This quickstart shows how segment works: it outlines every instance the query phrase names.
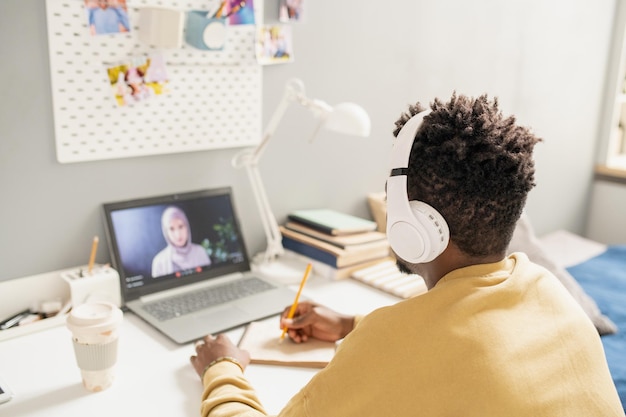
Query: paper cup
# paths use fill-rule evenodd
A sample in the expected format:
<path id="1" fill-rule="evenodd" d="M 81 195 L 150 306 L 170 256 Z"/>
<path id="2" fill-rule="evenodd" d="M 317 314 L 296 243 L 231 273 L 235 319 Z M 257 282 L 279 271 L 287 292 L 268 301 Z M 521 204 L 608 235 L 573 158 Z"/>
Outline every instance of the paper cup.
<path id="1" fill-rule="evenodd" d="M 117 360 L 119 327 L 123 317 L 122 311 L 116 305 L 106 302 L 89 302 L 73 308 L 67 318 L 67 326 L 72 333 L 73 345 L 77 364 L 81 371 L 83 384 L 87 390 L 94 392 L 101 391 L 111 386 L 115 376 L 115 367 Z"/>

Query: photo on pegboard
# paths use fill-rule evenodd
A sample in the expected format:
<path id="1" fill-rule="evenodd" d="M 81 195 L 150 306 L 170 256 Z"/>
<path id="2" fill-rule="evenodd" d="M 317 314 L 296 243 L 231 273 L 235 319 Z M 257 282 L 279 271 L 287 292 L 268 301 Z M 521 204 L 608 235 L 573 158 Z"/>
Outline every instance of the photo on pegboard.
<path id="1" fill-rule="evenodd" d="M 114 66 L 108 67 L 107 71 L 112 92 L 118 106 L 122 106 L 131 105 L 135 103 L 145 101 L 154 97 L 167 93 L 168 76 L 162 55 L 156 53 L 146 57 L 141 56 L 132 58 L 129 62 L 125 62 Z"/>
<path id="2" fill-rule="evenodd" d="M 293 62 L 294 58 L 292 41 L 291 26 L 287 25 L 263 25 L 258 27 L 256 45 L 256 53 L 257 61 L 263 65 Z"/>
<path id="3" fill-rule="evenodd" d="M 213 17 L 218 18 L 228 18 L 228 25 L 240 25 L 255 24 L 254 5 L 252 0 L 223 0 Z"/>
<path id="4" fill-rule="evenodd" d="M 280 0 L 279 11 L 279 21 L 284 23 L 293 22 L 302 22 L 304 19 L 304 0 Z"/>
<path id="5" fill-rule="evenodd" d="M 126 2 L 126 0 L 84 0 L 88 28 L 91 35 L 97 35 L 123 33 L 130 32 L 131 28 Z"/>

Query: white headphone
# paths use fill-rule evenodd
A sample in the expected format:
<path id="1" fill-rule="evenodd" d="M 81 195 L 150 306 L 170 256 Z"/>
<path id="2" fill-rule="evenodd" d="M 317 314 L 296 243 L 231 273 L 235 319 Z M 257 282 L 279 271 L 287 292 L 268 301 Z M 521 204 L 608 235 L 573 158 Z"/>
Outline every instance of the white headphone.
<path id="1" fill-rule="evenodd" d="M 407 182 L 408 165 L 413 142 L 425 116 L 429 114 L 430 110 L 416 114 L 407 121 L 398 134 L 393 147 L 391 157 L 391 174 L 387 181 L 386 191 L 387 197 L 387 236 L 390 246 L 398 257 L 410 263 L 423 263 L 432 261 L 444 251 L 449 241 L 449 228 L 443 216 L 431 206 L 421 201 L 408 201 Z"/>

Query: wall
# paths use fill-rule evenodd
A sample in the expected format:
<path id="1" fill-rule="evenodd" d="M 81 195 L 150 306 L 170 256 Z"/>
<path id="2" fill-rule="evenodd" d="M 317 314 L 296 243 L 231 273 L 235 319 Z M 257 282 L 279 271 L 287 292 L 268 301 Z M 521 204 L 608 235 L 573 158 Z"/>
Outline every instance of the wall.
<path id="1" fill-rule="evenodd" d="M 402 6 L 382 8 L 379 2 L 315 0 L 307 2 L 307 22 L 294 25 L 295 63 L 264 68 L 264 121 L 268 120 L 287 79 L 296 75 L 305 82 L 309 95 L 334 103 L 352 100 L 366 107 L 372 118 L 372 136 L 368 139 L 345 138 L 328 132 L 320 135 L 312 145 L 305 142 L 315 125 L 303 109 L 291 107 L 264 155 L 261 168 L 275 212 L 280 220 L 293 208 L 327 206 L 368 217 L 365 194 L 383 189 L 394 120 L 411 103 L 419 99 L 428 103 L 434 96 L 449 97 L 453 90 L 474 96 L 485 92 L 499 97 L 504 112 L 516 114 L 520 122 L 531 127 L 546 140 L 536 148 L 537 186 L 528 200 L 528 212 L 539 234 L 562 228 L 582 233 L 592 173 L 593 156 L 612 19 L 614 1 L 475 0 L 403 1 Z M 0 189 L 2 193 L 0 245 L 1 280 L 85 264 L 93 235 L 105 236 L 100 212 L 102 203 L 150 195 L 232 184 L 251 254 L 263 249 L 263 237 L 245 173 L 232 168 L 229 161 L 238 149 L 232 149 L 60 165 L 55 158 L 44 4 L 41 0 L 1 0 L 0 5 L 0 97 Z M 275 3 L 266 1 L 266 23 L 275 15 Z M 105 245 L 101 245 L 96 261 L 107 262 L 109 258 Z"/>
<path id="2" fill-rule="evenodd" d="M 607 244 L 624 244 L 626 241 L 626 230 L 624 220 L 624 213 L 626 213 L 626 186 L 623 182 L 621 183 L 602 180 L 596 180 L 593 185 L 590 203 L 590 214 L 587 226 L 586 233 L 589 238 Z"/>

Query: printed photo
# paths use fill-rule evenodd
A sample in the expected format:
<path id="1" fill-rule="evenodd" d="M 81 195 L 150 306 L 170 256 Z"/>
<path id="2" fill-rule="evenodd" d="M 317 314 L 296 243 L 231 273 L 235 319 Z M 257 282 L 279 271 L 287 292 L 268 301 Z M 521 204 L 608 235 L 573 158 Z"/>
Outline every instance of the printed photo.
<path id="1" fill-rule="evenodd" d="M 228 19 L 228 25 L 237 25 L 254 24 L 255 20 L 253 0 L 223 0 L 218 9 L 212 17 Z"/>
<path id="2" fill-rule="evenodd" d="M 300 22 L 304 20 L 304 0 L 280 0 L 279 13 L 279 21 L 284 22 Z"/>
<path id="3" fill-rule="evenodd" d="M 163 57 L 159 54 L 153 54 L 148 57 L 135 57 L 129 62 L 107 68 L 108 75 L 112 91 L 118 106 L 130 105 L 134 103 L 143 101 L 162 94 L 167 93 L 168 78 L 165 63 Z"/>
<path id="4" fill-rule="evenodd" d="M 112 34 L 130 32 L 131 30 L 126 3 L 126 0 L 84 0 L 88 26 L 91 35 Z"/>
<path id="5" fill-rule="evenodd" d="M 256 50 L 257 61 L 261 64 L 274 64 L 290 62 L 294 60 L 292 44 L 291 26 L 287 25 L 264 25 L 259 27 L 257 35 Z"/>

